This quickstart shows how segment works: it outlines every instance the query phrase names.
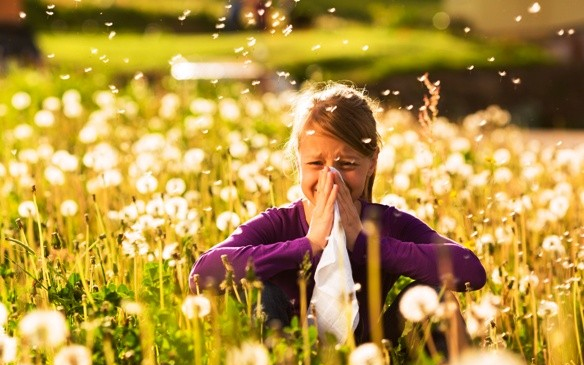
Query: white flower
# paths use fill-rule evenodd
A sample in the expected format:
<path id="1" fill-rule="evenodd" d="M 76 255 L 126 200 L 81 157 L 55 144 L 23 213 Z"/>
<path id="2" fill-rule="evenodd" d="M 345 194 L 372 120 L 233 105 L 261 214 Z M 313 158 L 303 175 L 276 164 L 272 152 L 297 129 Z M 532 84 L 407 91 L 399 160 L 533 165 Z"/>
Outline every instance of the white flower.
<path id="1" fill-rule="evenodd" d="M 194 114 L 211 114 L 215 112 L 217 108 L 216 104 L 211 100 L 202 98 L 196 98 L 191 102 L 189 107 L 190 111 Z"/>
<path id="2" fill-rule="evenodd" d="M 495 164 L 499 166 L 507 164 L 510 160 L 511 158 L 511 154 L 508 149 L 503 148 L 499 148 L 494 152 L 493 157 Z"/>
<path id="3" fill-rule="evenodd" d="M 49 347 L 54 348 L 60 345 L 66 341 L 68 334 L 68 330 L 65 317 L 61 312 L 53 310 L 33 310 L 25 315 L 19 323 L 20 334 L 22 339 L 34 347 Z"/>
<path id="4" fill-rule="evenodd" d="M 6 307 L 3 303 L 0 302 L 0 334 L 4 333 L 1 330 L 6 323 L 7 323 L 8 317 L 8 311 Z"/>
<path id="5" fill-rule="evenodd" d="M 54 114 L 50 111 L 46 110 L 38 110 L 34 117 L 34 121 L 36 125 L 40 127 L 44 127 L 44 128 L 53 126 L 55 122 L 55 118 Z"/>
<path id="6" fill-rule="evenodd" d="M 87 347 L 80 345 L 75 344 L 64 347 L 55 355 L 54 362 L 55 364 L 64 365 L 92 365 L 92 359 L 90 350 Z"/>
<path id="7" fill-rule="evenodd" d="M 493 178 L 496 183 L 502 184 L 506 184 L 510 182 L 513 178 L 513 174 L 511 170 L 507 167 L 498 167 L 493 173 Z"/>
<path id="8" fill-rule="evenodd" d="M 165 260 L 167 260 L 172 259 L 175 253 L 177 253 L 178 244 L 177 242 L 173 242 L 164 246 L 162 254 L 162 258 Z"/>
<path id="9" fill-rule="evenodd" d="M 552 214 L 558 218 L 563 218 L 566 214 L 570 206 L 570 201 L 568 197 L 563 195 L 558 195 L 551 199 L 549 203 L 549 210 Z"/>
<path id="10" fill-rule="evenodd" d="M 122 243 L 122 249 L 125 255 L 128 255 L 129 257 L 142 256 L 146 255 L 148 253 L 149 247 L 144 236 L 141 231 L 133 230 L 124 233 Z"/>
<path id="11" fill-rule="evenodd" d="M 233 228 L 238 226 L 241 222 L 240 218 L 236 213 L 228 211 L 226 211 L 219 214 L 216 219 L 216 225 L 220 231 L 224 231 L 228 229 L 228 227 L 229 227 Z"/>
<path id="12" fill-rule="evenodd" d="M 422 285 L 418 285 L 408 289 L 404 294 L 399 304 L 400 311 L 404 317 L 406 319 L 413 322 L 419 322 L 433 314 L 439 306 L 439 299 L 436 290 L 428 286 Z"/>
<path id="13" fill-rule="evenodd" d="M 235 121 L 240 118 L 241 112 L 239 108 L 239 104 L 234 100 L 229 98 L 223 98 L 219 103 L 219 112 L 222 118 L 228 121 Z"/>
<path id="14" fill-rule="evenodd" d="M 12 363 L 16 361 L 17 349 L 17 339 L 0 333 L 0 363 L 5 364 Z"/>
<path id="15" fill-rule="evenodd" d="M 165 189 L 167 193 L 171 196 L 177 196 L 183 194 L 186 190 L 186 184 L 184 180 L 180 178 L 173 178 L 167 181 Z"/>
<path id="16" fill-rule="evenodd" d="M 21 217 L 26 218 L 31 218 L 36 217 L 37 213 L 37 210 L 35 205 L 33 201 L 24 201 L 19 205 L 18 210 L 18 212 Z"/>
<path id="17" fill-rule="evenodd" d="M 61 203 L 60 210 L 61 214 L 65 217 L 70 217 L 76 215 L 78 211 L 78 205 L 76 201 L 69 199 L 67 200 L 66 200 Z"/>
<path id="18" fill-rule="evenodd" d="M 206 316 L 210 313 L 211 309 L 211 304 L 208 298 L 203 295 L 188 295 L 183 302 L 182 307 L 182 311 L 185 316 L 190 319 L 197 317 L 202 318 Z"/>
<path id="19" fill-rule="evenodd" d="M 377 171 L 381 173 L 390 171 L 394 168 L 396 156 L 395 148 L 391 145 L 387 145 L 382 147 L 378 155 Z"/>
<path id="20" fill-rule="evenodd" d="M 234 347 L 228 350 L 226 357 L 226 365 L 269 365 L 270 361 L 269 354 L 265 346 L 259 343 L 253 342 L 245 342 L 239 347 Z"/>
<path id="21" fill-rule="evenodd" d="M 563 254 L 565 253 L 565 249 L 563 245 L 562 244 L 562 240 L 560 236 L 556 235 L 549 235 L 544 238 L 544 239 L 542 243 L 542 249 L 547 252 L 553 253 L 555 252 L 559 254 Z"/>
<path id="22" fill-rule="evenodd" d="M 136 187 L 139 192 L 143 194 L 145 194 L 153 192 L 157 189 L 158 185 L 158 181 L 155 177 L 150 174 L 146 174 L 142 176 L 136 181 Z"/>
<path id="23" fill-rule="evenodd" d="M 234 141 L 230 144 L 229 148 L 229 152 L 233 157 L 237 158 L 241 158 L 245 157 L 248 153 L 249 152 L 249 148 L 246 143 L 240 140 L 238 141 Z"/>
<path id="24" fill-rule="evenodd" d="M 13 133 L 14 133 L 14 137 L 18 140 L 25 140 L 29 138 L 33 135 L 34 131 L 32 127 L 30 125 L 21 123 L 15 127 Z"/>
<path id="25" fill-rule="evenodd" d="M 202 168 L 202 163 L 206 157 L 205 152 L 201 149 L 197 148 L 193 148 L 186 151 L 183 157 L 182 166 L 184 171 L 189 172 L 201 172 Z"/>
<path id="26" fill-rule="evenodd" d="M 182 219 L 186 218 L 189 209 L 187 200 L 182 197 L 177 196 L 168 198 L 164 202 L 164 210 L 169 217 L 177 219 Z"/>
<path id="27" fill-rule="evenodd" d="M 304 196 L 302 192 L 301 186 L 299 184 L 295 184 L 288 189 L 287 194 L 287 200 L 291 202 L 296 201 L 300 199 Z"/>
<path id="28" fill-rule="evenodd" d="M 222 188 L 219 195 L 222 201 L 227 202 L 237 199 L 238 195 L 238 192 L 235 186 L 227 186 Z"/>
<path id="29" fill-rule="evenodd" d="M 457 360 L 451 363 L 451 365 L 494 365 L 492 364 L 501 365 L 526 365 L 526 362 L 522 360 L 519 356 L 507 350 L 502 349 L 492 350 L 482 350 L 473 349 L 464 351 Z"/>
<path id="30" fill-rule="evenodd" d="M 63 171 L 56 167 L 51 165 L 52 166 L 47 166 L 44 171 L 44 175 L 45 179 L 49 182 L 50 185 L 56 186 L 60 186 L 64 185 L 65 181 L 65 176 L 63 172 Z"/>
<path id="31" fill-rule="evenodd" d="M 401 173 L 396 173 L 393 178 L 393 182 L 392 187 L 395 191 L 400 192 L 404 192 L 409 189 L 410 185 L 410 179 L 408 175 Z"/>
<path id="32" fill-rule="evenodd" d="M 557 315 L 558 313 L 558 304 L 552 301 L 542 300 L 541 300 L 538 305 L 537 310 L 537 315 L 540 317 L 552 317 Z"/>
<path id="33" fill-rule="evenodd" d="M 141 304 L 137 302 L 129 300 L 125 300 L 121 302 L 123 310 L 128 314 L 133 315 L 138 315 L 142 312 L 142 308 L 143 309 Z"/>
<path id="34" fill-rule="evenodd" d="M 383 353 L 377 345 L 373 343 L 365 343 L 360 345 L 351 352 L 349 356 L 349 365 L 381 365 L 385 364 Z"/>
<path id="35" fill-rule="evenodd" d="M 51 158 L 51 162 L 58 167 L 63 171 L 69 172 L 73 172 L 77 170 L 79 163 L 79 161 L 77 157 L 64 150 L 58 150 L 53 154 Z"/>
<path id="36" fill-rule="evenodd" d="M 14 94 L 11 101 L 13 107 L 17 110 L 23 110 L 29 107 L 31 103 L 31 96 L 27 93 L 23 91 L 21 91 Z"/>
<path id="37" fill-rule="evenodd" d="M 42 107 L 47 110 L 54 112 L 58 111 L 61 107 L 61 103 L 60 99 L 54 96 L 49 96 L 43 100 Z"/>

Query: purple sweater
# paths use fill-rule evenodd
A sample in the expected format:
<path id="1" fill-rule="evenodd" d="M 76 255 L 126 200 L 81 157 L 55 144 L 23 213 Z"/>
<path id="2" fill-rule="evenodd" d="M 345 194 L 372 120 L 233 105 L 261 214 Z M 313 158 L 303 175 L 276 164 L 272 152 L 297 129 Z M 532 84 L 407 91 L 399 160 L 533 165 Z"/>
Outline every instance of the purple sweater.
<path id="1" fill-rule="evenodd" d="M 256 275 L 263 281 L 269 281 L 281 287 L 298 310 L 299 290 L 297 284 L 299 266 L 308 251 L 312 262 L 311 275 L 308 284 L 308 299 L 312 296 L 314 284 L 314 272 L 321 255 L 313 255 L 310 244 L 306 236 L 308 227 L 302 202 L 299 200 L 283 207 L 269 209 L 238 227 L 229 237 L 200 256 L 193 266 L 191 277 L 195 274 L 199 274 L 199 282 L 202 287 L 213 284 L 218 285 L 225 277 L 225 270 L 221 260 L 221 255 L 226 255 L 233 266 L 237 281 L 245 275 L 245 268 L 249 258 L 253 260 Z M 379 222 L 381 242 L 381 266 L 383 273 L 383 289 L 388 291 L 401 274 L 427 285 L 438 287 L 442 286 L 441 273 L 445 270 L 439 268 L 439 261 L 449 267 L 453 277 L 455 290 L 462 291 L 468 286 L 473 290 L 480 289 L 486 282 L 485 270 L 476 255 L 470 250 L 455 242 L 440 235 L 419 219 L 394 207 L 362 201 L 361 218 L 375 216 Z M 353 251 L 349 253 L 354 281 L 361 284 L 361 290 L 356 294 L 359 301 L 366 300 L 367 290 L 367 236 L 361 231 L 356 241 Z M 366 310 L 367 305 L 360 305 L 361 309 Z M 191 279 L 191 289 L 195 288 Z"/>

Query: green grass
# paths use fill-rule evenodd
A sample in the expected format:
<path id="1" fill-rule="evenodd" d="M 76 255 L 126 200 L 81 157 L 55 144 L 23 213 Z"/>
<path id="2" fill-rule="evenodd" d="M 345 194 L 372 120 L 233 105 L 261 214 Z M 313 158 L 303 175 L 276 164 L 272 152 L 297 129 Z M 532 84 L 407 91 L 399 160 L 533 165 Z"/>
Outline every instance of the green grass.
<path id="1" fill-rule="evenodd" d="M 248 59 L 261 63 L 273 71 L 288 71 L 297 79 L 311 78 L 310 71 L 318 70 L 324 78 L 350 79 L 356 82 L 373 82 L 392 74 L 407 71 L 428 71 L 439 68 L 463 69 L 469 66 L 502 68 L 517 65 L 546 62 L 548 57 L 536 47 L 524 44 L 487 43 L 468 38 L 461 38 L 446 32 L 415 30 L 395 30 L 352 25 L 310 30 L 294 30 L 288 37 L 279 32 L 274 34 L 253 32 L 231 33 L 222 33 L 215 39 L 209 34 L 176 35 L 167 33 L 139 34 L 120 33 L 109 39 L 107 34 L 44 33 L 39 36 L 41 49 L 48 55 L 55 55 L 47 61 L 64 73 L 83 73 L 86 68 L 111 76 L 142 72 L 160 75 L 168 73 L 171 58 L 179 54 L 196 61 L 230 60 L 243 62 Z M 256 43 L 252 46 L 248 45 L 253 38 Z M 495 62 L 487 61 L 494 56 Z"/>

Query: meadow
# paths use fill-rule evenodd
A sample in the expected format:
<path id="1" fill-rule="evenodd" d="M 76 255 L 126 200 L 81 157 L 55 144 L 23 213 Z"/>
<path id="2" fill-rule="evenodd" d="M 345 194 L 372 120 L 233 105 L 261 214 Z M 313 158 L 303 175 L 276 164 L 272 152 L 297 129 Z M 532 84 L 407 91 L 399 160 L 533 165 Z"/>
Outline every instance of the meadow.
<path id="1" fill-rule="evenodd" d="M 178 82 L 170 78 L 155 84 L 139 74 L 124 86 L 102 86 L 89 76 L 66 79 L 54 73 L 23 70 L 4 77 L 0 98 L 0 272 L 0 364 L 399 364 L 404 350 L 421 356 L 413 363 L 434 364 L 440 361 L 423 355 L 419 345 L 405 340 L 398 348 L 388 348 L 385 342 L 367 346 L 330 346 L 319 341 L 315 329 L 301 317 L 281 334 L 264 327 L 258 295 L 261 285 L 250 269 L 246 278 L 238 282 L 228 273 L 219 293 L 200 286 L 192 293 L 188 285 L 190 267 L 201 253 L 224 238 L 234 227 L 270 206 L 281 205 L 300 197 L 294 174 L 282 151 L 288 132 L 291 91 L 273 92 L 232 81 Z M 584 146 L 543 145 L 537 142 L 519 143 L 523 132 L 514 126 L 507 112 L 495 106 L 476 112 L 457 125 L 441 117 L 436 103 L 397 107 L 388 107 L 380 95 L 379 128 L 383 141 L 373 199 L 413 213 L 440 231 L 475 251 L 488 271 L 488 283 L 482 290 L 458 294 L 475 351 L 451 364 L 583 364 L 583 345 L 584 197 Z M 436 310 L 422 323 L 411 323 L 411 331 L 447 320 Z M 299 281 L 309 279 L 299 271 Z M 429 95 L 439 90 L 429 86 Z"/>

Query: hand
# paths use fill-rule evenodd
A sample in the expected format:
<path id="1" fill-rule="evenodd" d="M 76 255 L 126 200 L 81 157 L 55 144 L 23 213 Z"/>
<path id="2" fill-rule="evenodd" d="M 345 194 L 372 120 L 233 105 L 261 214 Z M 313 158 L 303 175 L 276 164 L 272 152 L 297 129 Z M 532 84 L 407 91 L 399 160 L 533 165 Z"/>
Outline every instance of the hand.
<path id="1" fill-rule="evenodd" d="M 340 175 L 335 174 L 335 182 L 339 187 L 337 197 L 337 201 L 341 218 L 341 223 L 345 231 L 346 239 L 347 249 L 352 252 L 358 235 L 363 229 L 362 223 L 360 217 L 360 201 L 353 201 L 350 191 L 343 181 Z"/>
<path id="2" fill-rule="evenodd" d="M 317 185 L 316 200 L 315 204 L 312 209 L 308 232 L 306 236 L 309 239 L 313 253 L 314 254 L 320 253 L 326 247 L 330 233 L 331 233 L 334 216 L 334 206 L 337 196 L 339 188 L 338 184 L 334 184 L 335 179 L 334 174 L 329 168 L 325 167 L 320 173 Z"/>

